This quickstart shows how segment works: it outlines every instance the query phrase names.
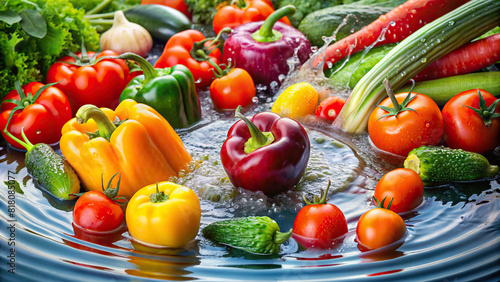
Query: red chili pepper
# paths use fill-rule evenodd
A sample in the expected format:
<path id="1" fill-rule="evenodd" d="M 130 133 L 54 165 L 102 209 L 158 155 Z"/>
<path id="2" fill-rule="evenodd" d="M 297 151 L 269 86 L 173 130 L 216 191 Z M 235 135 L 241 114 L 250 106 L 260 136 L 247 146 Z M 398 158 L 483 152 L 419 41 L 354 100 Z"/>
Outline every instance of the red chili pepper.
<path id="1" fill-rule="evenodd" d="M 230 180 L 234 186 L 253 191 L 261 191 L 270 196 L 286 191 L 298 183 L 307 166 L 310 154 L 310 141 L 305 129 L 295 120 L 281 116 L 272 112 L 262 112 L 253 116 L 251 121 L 240 113 L 241 107 L 237 107 L 235 115 L 243 120 L 238 121 L 229 129 L 226 140 L 223 144 L 221 150 L 221 161 Z"/>
<path id="2" fill-rule="evenodd" d="M 315 113 L 316 117 L 327 120 L 328 121 L 334 121 L 340 112 L 346 102 L 346 100 L 336 96 L 330 96 L 321 102 L 317 108 Z"/>
<path id="3" fill-rule="evenodd" d="M 213 67 L 207 60 L 209 59 L 218 66 L 221 62 L 221 53 L 218 47 L 223 43 L 219 39 L 222 33 L 229 30 L 224 30 L 215 38 L 207 38 L 199 31 L 190 29 L 180 32 L 172 36 L 165 45 L 162 55 L 158 59 L 154 66 L 156 68 L 165 68 L 180 64 L 186 66 L 192 73 L 198 89 L 202 89 L 210 85 L 214 78 Z"/>
<path id="4" fill-rule="evenodd" d="M 21 88 L 20 84 L 16 81 L 16 88 L 8 93 L 4 98 L 0 107 L 0 128 L 3 136 L 7 142 L 16 148 L 24 150 L 25 148 L 5 134 L 4 131 L 8 123 L 7 131 L 19 139 L 23 139 L 21 133 L 23 127 L 26 137 L 34 144 L 40 143 L 51 144 L 58 143 L 61 136 L 61 130 L 64 124 L 72 117 L 70 104 L 65 94 L 57 88 L 49 84 L 45 85 L 39 82 L 32 82 L 27 84 Z"/>
<path id="5" fill-rule="evenodd" d="M 82 105 L 88 104 L 92 104 L 98 107 L 105 107 L 113 109 L 118 105 L 121 93 L 132 77 L 129 74 L 129 68 L 124 60 L 118 59 L 99 59 L 106 56 L 116 57 L 118 54 L 110 50 L 103 51 L 99 53 L 88 52 L 83 47 L 81 52 L 63 57 L 49 68 L 46 79 L 47 83 L 60 82 L 55 86 L 66 94 L 70 102 L 73 114 L 74 116 Z"/>
<path id="6" fill-rule="evenodd" d="M 240 0 L 232 2 L 234 4 L 225 6 L 219 9 L 215 15 L 213 21 L 213 28 L 216 34 L 225 27 L 233 28 L 246 23 L 252 22 L 263 21 L 274 12 L 272 5 L 269 5 L 267 1 L 261 0 Z M 282 17 L 279 21 L 289 25 L 292 25 L 287 17 Z"/>

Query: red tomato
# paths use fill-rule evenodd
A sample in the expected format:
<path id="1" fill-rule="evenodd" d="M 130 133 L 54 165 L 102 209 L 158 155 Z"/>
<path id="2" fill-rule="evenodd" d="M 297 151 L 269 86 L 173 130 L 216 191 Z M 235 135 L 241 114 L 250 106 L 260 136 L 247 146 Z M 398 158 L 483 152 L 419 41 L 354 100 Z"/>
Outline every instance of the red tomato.
<path id="1" fill-rule="evenodd" d="M 26 149 L 3 132 L 7 124 L 8 119 L 13 109 L 20 106 L 13 114 L 7 130 L 18 139 L 23 140 L 21 135 L 22 128 L 29 141 L 33 144 L 41 143 L 52 144 L 57 143 L 61 137 L 61 130 L 63 126 L 72 116 L 70 104 L 65 94 L 57 88 L 53 86 L 47 88 L 40 92 L 37 98 L 36 94 L 45 85 L 39 82 L 31 82 L 22 87 L 24 97 L 21 98 L 15 89 L 9 92 L 4 98 L 0 107 L 0 127 L 2 134 L 7 142 L 17 149 Z"/>
<path id="2" fill-rule="evenodd" d="M 157 4 L 167 6 L 175 9 L 181 12 L 185 15 L 190 19 L 192 18 L 192 14 L 189 12 L 188 7 L 185 3 L 184 0 L 142 0 L 140 4 Z"/>
<path id="3" fill-rule="evenodd" d="M 220 109 L 228 109 L 235 110 L 240 104 L 243 108 L 249 105 L 253 102 L 252 100 L 255 95 L 255 86 L 253 80 L 246 70 L 239 68 L 232 68 L 228 74 L 214 80 L 210 86 L 210 96 L 215 106 Z"/>
<path id="4" fill-rule="evenodd" d="M 423 145 L 437 145 L 440 141 L 443 135 L 443 119 L 440 109 L 434 101 L 426 95 L 412 93 L 413 99 L 405 106 L 413 110 L 403 110 L 396 116 L 392 115 L 384 117 L 389 112 L 381 108 L 377 107 L 370 115 L 368 123 L 368 131 L 370 139 L 378 149 L 402 156 L 407 156 L 410 151 Z M 387 97 L 378 106 L 393 107 L 392 101 Z M 408 93 L 400 93 L 395 95 L 396 99 L 400 103 L 404 100 Z"/>
<path id="5" fill-rule="evenodd" d="M 420 176 L 413 170 L 405 168 L 397 168 L 384 175 L 379 181 L 376 186 L 374 196 L 378 199 L 386 199 L 389 201 L 393 199 L 390 209 L 396 213 L 400 213 L 412 210 L 421 204 L 423 200 L 424 186 Z M 387 204 L 382 207 L 387 208 Z"/>
<path id="6" fill-rule="evenodd" d="M 487 107 L 489 107 L 495 102 L 496 98 L 487 91 L 479 89 L 472 89 L 458 94 L 448 101 L 445 105 L 442 110 L 444 125 L 444 138 L 448 146 L 452 148 L 457 148 L 478 153 L 484 153 L 492 150 L 496 147 L 500 145 L 500 117 L 491 119 L 492 115 L 496 113 L 500 115 L 500 103 L 496 105 L 496 109 L 491 109 L 488 111 Z M 491 124 L 487 127 L 482 116 L 468 107 L 479 109 L 481 113 L 487 112 L 491 120 Z M 480 107 L 478 90 L 485 102 L 486 107 Z"/>
<path id="7" fill-rule="evenodd" d="M 356 230 L 357 240 L 362 250 L 368 250 L 380 248 L 389 245 L 398 241 L 404 237 L 406 233 L 406 227 L 402 218 L 396 213 L 390 210 L 382 208 L 376 208 L 368 211 L 360 217 Z"/>
<path id="8" fill-rule="evenodd" d="M 330 96 L 321 102 L 318 106 L 315 113 L 316 117 L 330 121 L 334 121 L 342 109 L 344 105 L 346 102 L 346 100 L 339 97 L 334 96 Z"/>
<path id="9" fill-rule="evenodd" d="M 327 249 L 332 247 L 335 239 L 347 233 L 348 229 L 346 219 L 344 215 L 340 209 L 334 205 L 326 203 L 326 196 L 328 192 L 328 187 L 323 196 L 318 202 L 310 203 L 306 201 L 307 205 L 300 210 L 295 219 L 293 226 L 293 232 L 292 236 L 298 243 L 307 248 L 316 248 Z"/>
<path id="10" fill-rule="evenodd" d="M 125 61 L 118 59 L 105 59 L 98 61 L 96 60 L 105 56 L 118 56 L 115 52 L 107 50 L 100 53 L 93 59 L 94 52 L 87 52 L 87 58 L 80 53 L 76 54 L 79 59 L 78 65 L 70 64 L 75 62 L 75 58 L 68 56 L 63 57 L 49 68 L 46 79 L 47 83 L 58 82 L 55 86 L 64 92 L 68 96 L 74 116 L 82 105 L 88 104 L 92 104 L 98 107 L 105 107 L 113 109 L 118 105 L 121 93 L 130 80 L 129 69 Z"/>
<path id="11" fill-rule="evenodd" d="M 124 217 L 123 209 L 118 203 L 119 198 L 115 198 L 118 192 L 118 188 L 109 188 L 113 179 L 116 175 L 116 173 L 109 182 L 108 187 L 102 191 L 89 191 L 80 196 L 74 206 L 73 215 L 74 224 L 87 231 L 102 232 L 109 232 L 117 229 L 122 225 Z M 120 182 L 118 179 L 118 186 Z"/>

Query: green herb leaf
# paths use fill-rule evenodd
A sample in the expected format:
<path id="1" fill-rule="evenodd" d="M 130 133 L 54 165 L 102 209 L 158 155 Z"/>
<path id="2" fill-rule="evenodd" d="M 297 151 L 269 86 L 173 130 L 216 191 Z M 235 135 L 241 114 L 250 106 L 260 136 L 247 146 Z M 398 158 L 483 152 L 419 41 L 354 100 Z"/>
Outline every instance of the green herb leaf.
<path id="1" fill-rule="evenodd" d="M 30 9 L 26 9 L 22 11 L 21 10 L 20 15 L 22 19 L 20 22 L 20 24 L 24 31 L 33 37 L 42 38 L 46 35 L 47 31 L 47 24 L 45 19 L 38 11 Z"/>
<path id="2" fill-rule="evenodd" d="M 7 25 L 11 25 L 18 22 L 22 19 L 18 14 L 11 10 L 7 10 L 3 11 L 0 11 L 0 21 L 4 21 Z"/>
<path id="3" fill-rule="evenodd" d="M 20 185 L 15 179 L 13 184 L 8 181 L 4 181 L 4 184 L 8 186 L 6 187 L 9 187 L 13 185 L 14 185 L 14 191 L 19 194 L 24 194 L 23 190 L 20 187 Z"/>

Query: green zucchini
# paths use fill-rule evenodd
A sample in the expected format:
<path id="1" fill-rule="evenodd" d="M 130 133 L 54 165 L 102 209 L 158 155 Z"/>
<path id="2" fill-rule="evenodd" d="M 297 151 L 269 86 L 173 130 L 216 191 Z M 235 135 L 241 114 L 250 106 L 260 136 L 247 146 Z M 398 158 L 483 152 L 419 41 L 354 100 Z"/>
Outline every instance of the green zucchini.
<path id="1" fill-rule="evenodd" d="M 386 44 L 384 45 L 378 46 L 371 49 L 367 52 L 358 52 L 348 58 L 335 63 L 332 67 L 325 70 L 325 76 L 328 77 L 331 84 L 340 87 L 353 89 L 363 76 L 371 70 L 396 44 Z"/>
<path id="2" fill-rule="evenodd" d="M 311 45 L 320 47 L 324 45 L 325 41 L 322 39 L 324 36 L 328 37 L 332 36 L 339 26 L 348 15 L 352 15 L 356 18 L 350 18 L 344 26 L 340 28 L 336 34 L 336 39 L 337 41 L 351 34 L 352 30 L 357 31 L 363 27 L 377 19 L 379 16 L 389 12 L 392 8 L 367 6 L 359 5 L 354 6 L 348 5 L 340 5 L 319 10 L 308 14 L 300 23 L 298 30 L 302 32 L 309 40 Z"/>
<path id="3" fill-rule="evenodd" d="M 500 24 L 500 1 L 484 0 L 472 0 L 421 28 L 402 41 L 397 45 L 359 81 L 353 90 L 339 117 L 336 121 L 344 131 L 352 133 L 363 133 L 366 128 L 369 116 L 378 101 L 386 96 L 383 80 L 388 79 L 393 89 L 397 89 L 403 86 L 407 81 L 432 62 Z"/>
<path id="4" fill-rule="evenodd" d="M 404 163 L 404 167 L 414 170 L 419 175 L 426 186 L 447 183 L 454 181 L 465 181 L 476 180 L 495 176 L 499 171 L 498 165 L 491 165 L 485 157 L 480 154 L 459 149 L 452 149 L 447 147 L 437 146 L 423 146 L 410 151 Z"/>
<path id="5" fill-rule="evenodd" d="M 444 106 L 448 100 L 457 94 L 467 90 L 479 88 L 487 91 L 496 97 L 500 96 L 500 72 L 482 72 L 466 74 L 426 81 L 418 82 L 415 85 L 413 92 L 426 95 L 433 99 L 439 106 Z M 407 92 L 411 89 L 411 85 L 407 85 L 397 90 L 397 92 Z"/>
<path id="6" fill-rule="evenodd" d="M 181 12 L 168 6 L 153 4 L 148 5 L 137 5 L 125 11 L 124 13 L 127 19 L 144 27 L 151 35 L 154 39 L 166 43 L 171 36 L 177 33 L 191 28 L 191 21 Z"/>
<path id="7" fill-rule="evenodd" d="M 278 224 L 273 220 L 267 216 L 259 217 L 254 216 L 252 217 L 245 217 L 237 218 L 211 223 L 202 230 L 203 235 L 208 239 L 224 245 L 243 250 L 251 253 L 260 254 L 275 254 L 279 253 L 281 244 L 290 238 L 292 231 L 281 233 Z"/>
<path id="8" fill-rule="evenodd" d="M 76 173 L 64 157 L 56 153 L 52 147 L 44 143 L 31 144 L 22 130 L 22 135 L 24 142 L 18 139 L 5 129 L 4 131 L 7 135 L 27 149 L 25 157 L 25 164 L 29 174 L 45 189 L 54 196 L 60 199 L 67 200 L 72 200 L 76 198 L 76 194 L 80 192 L 80 181 Z"/>

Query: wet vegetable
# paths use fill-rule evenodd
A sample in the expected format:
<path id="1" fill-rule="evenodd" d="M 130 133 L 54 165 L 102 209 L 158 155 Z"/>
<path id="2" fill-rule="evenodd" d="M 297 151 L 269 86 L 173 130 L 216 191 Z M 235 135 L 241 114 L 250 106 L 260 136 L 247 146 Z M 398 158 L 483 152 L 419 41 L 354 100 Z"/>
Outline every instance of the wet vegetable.
<path id="1" fill-rule="evenodd" d="M 33 145 L 27 138 L 23 131 L 21 130 L 23 141 L 14 136 L 5 128 L 3 132 L 13 140 L 14 140 L 24 147 L 27 151 L 25 155 L 25 164 L 29 174 L 44 188 L 55 197 L 65 200 L 71 200 L 75 198 L 74 194 L 80 192 L 80 182 L 78 176 L 68 162 L 60 155 L 56 153 L 52 147 L 44 143 L 40 143 Z"/>
<path id="2" fill-rule="evenodd" d="M 390 209 L 388 206 L 382 205 L 383 208 L 389 209 L 397 213 L 401 213 L 411 211 L 420 205 L 423 201 L 424 187 L 423 183 L 419 175 L 413 170 L 405 168 L 397 168 L 390 171 L 383 176 L 378 182 L 375 188 L 374 197 L 378 199 L 387 199 L 391 200 L 391 204 Z"/>
<path id="3" fill-rule="evenodd" d="M 365 131 L 369 115 L 377 102 L 384 94 L 382 81 L 387 78 L 394 89 L 397 89 L 433 61 L 488 31 L 500 23 L 500 2 L 485 0 L 473 0 L 419 29 L 396 46 L 373 68 L 365 75 L 352 91 L 344 109 L 341 114 L 342 129 L 348 132 L 360 133 Z M 422 40 L 428 44 L 422 44 Z M 409 1 L 408 3 L 419 1 Z M 386 38 L 391 37 L 386 34 Z"/>
<path id="4" fill-rule="evenodd" d="M 314 196 L 314 200 L 311 202 L 304 197 L 306 204 L 298 213 L 294 221 L 293 228 L 293 238 L 301 245 L 306 248 L 316 248 L 327 249 L 333 247 L 336 239 L 348 232 L 347 222 L 345 217 L 341 210 L 336 206 L 327 202 L 328 191 L 331 183 L 330 180 L 325 191 L 321 190 L 321 197 Z"/>
<path id="5" fill-rule="evenodd" d="M 281 244 L 290 238 L 292 231 L 281 233 L 278 224 L 273 220 L 267 216 L 259 217 L 253 216 L 251 217 L 235 218 L 212 223 L 206 226 L 202 231 L 204 237 L 215 242 L 252 253 L 261 254 L 275 254 L 279 253 Z"/>
<path id="6" fill-rule="evenodd" d="M 321 102 L 318 106 L 315 114 L 318 118 L 326 120 L 331 122 L 334 121 L 342 109 L 345 104 L 346 100 L 342 98 L 335 96 L 330 96 Z"/>
<path id="7" fill-rule="evenodd" d="M 218 66 L 216 66 L 217 73 L 214 72 L 216 79 L 210 84 L 210 96 L 213 103 L 217 108 L 225 110 L 233 110 L 240 106 L 245 107 L 251 105 L 256 92 L 254 83 L 252 78 L 245 69 L 237 68 L 231 68 L 223 70 Z"/>
<path id="8" fill-rule="evenodd" d="M 135 61 L 141 68 L 144 74 L 134 78 L 121 93 L 120 100 L 132 99 L 139 103 L 147 104 L 157 111 L 169 122 L 172 127 L 177 129 L 187 127 L 201 119 L 201 108 L 199 98 L 197 93 L 193 76 L 187 67 L 183 65 L 177 65 L 167 68 L 153 68 L 149 62 L 142 58 L 132 53 L 127 53 L 119 56 L 119 58 Z"/>
<path id="9" fill-rule="evenodd" d="M 485 153 L 494 149 L 500 145 L 500 104 L 499 106 L 500 99 L 497 99 L 492 95 L 486 91 L 478 89 L 471 89 L 458 94 L 448 101 L 443 108 L 444 136 L 447 146 L 454 148 L 458 148 L 478 153 Z"/>
<path id="10" fill-rule="evenodd" d="M 295 119 L 308 115 L 313 115 L 318 104 L 319 95 L 315 88 L 310 84 L 306 82 L 299 82 L 288 87 L 281 93 L 273 104 L 272 111 L 284 117 Z"/>
<path id="11" fill-rule="evenodd" d="M 308 136 L 304 128 L 295 120 L 288 118 L 283 118 L 277 114 L 270 112 L 261 112 L 255 115 L 249 120 L 240 113 L 240 106 L 236 110 L 235 116 L 241 119 L 234 124 L 228 131 L 226 140 L 223 144 L 221 150 L 221 161 L 230 180 L 235 187 L 239 187 L 253 191 L 260 191 L 269 196 L 275 195 L 289 189 L 296 185 L 305 171 L 310 156 L 310 144 Z"/>
<path id="12" fill-rule="evenodd" d="M 32 82 L 21 87 L 19 82 L 15 82 L 15 88 L 4 97 L 0 106 L 0 128 L 7 128 L 8 132 L 19 139 L 23 138 L 21 132 L 22 130 L 33 145 L 39 143 L 54 144 L 58 143 L 61 136 L 61 130 L 64 124 L 72 117 L 70 104 L 65 94 L 51 84 L 45 85 L 39 82 Z M 2 131 L 3 136 L 11 146 L 20 149 L 26 149 L 22 145 L 8 136 Z M 6 126 L 10 118 L 9 127 Z"/>
<path id="13" fill-rule="evenodd" d="M 198 233 L 200 225 L 201 214 L 200 203 L 197 195 L 190 188 L 170 182 L 166 181 L 146 186 L 135 193 L 128 203 L 126 211 L 126 219 L 129 231 L 133 239 L 141 243 L 149 246 L 158 247 L 181 248 L 194 239 Z"/>
<path id="14" fill-rule="evenodd" d="M 273 94 L 277 91 L 282 79 L 289 71 L 288 59 L 293 57 L 297 59 L 292 65 L 298 67 L 308 59 L 311 52 L 311 46 L 307 38 L 295 28 L 277 21 L 284 16 L 292 14 L 296 9 L 292 6 L 287 6 L 275 11 L 263 22 L 254 22 L 241 25 L 233 29 L 229 37 L 224 44 L 223 57 L 223 61 L 230 61 L 238 67 L 246 70 L 252 77 L 259 93 Z"/>
<path id="15" fill-rule="evenodd" d="M 483 156 L 477 153 L 465 151 L 461 149 L 452 149 L 447 147 L 437 146 L 422 146 L 411 151 L 408 155 L 404 163 L 404 167 L 414 170 L 421 178 L 425 185 L 433 185 L 447 183 L 454 181 L 467 181 L 480 179 L 495 176 L 499 171 L 498 165 L 490 165 L 489 161 Z"/>
<path id="16" fill-rule="evenodd" d="M 114 111 L 104 108 L 100 109 L 92 105 L 84 105 L 77 113 L 77 117 L 67 122 L 63 128 L 60 144 L 61 151 L 76 171 L 86 189 L 101 191 L 100 176 L 109 179 L 116 172 L 121 172 L 121 181 L 120 190 L 123 195 L 130 196 L 143 187 L 157 181 L 166 181 L 172 176 L 177 176 L 179 171 L 186 168 L 188 164 L 192 159 L 178 135 L 165 119 L 151 107 L 131 100 L 123 100 Z M 111 122 L 118 120 L 118 126 Z"/>

